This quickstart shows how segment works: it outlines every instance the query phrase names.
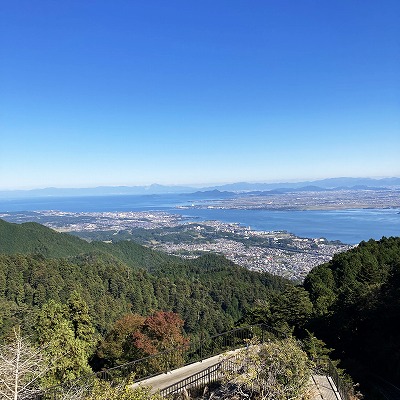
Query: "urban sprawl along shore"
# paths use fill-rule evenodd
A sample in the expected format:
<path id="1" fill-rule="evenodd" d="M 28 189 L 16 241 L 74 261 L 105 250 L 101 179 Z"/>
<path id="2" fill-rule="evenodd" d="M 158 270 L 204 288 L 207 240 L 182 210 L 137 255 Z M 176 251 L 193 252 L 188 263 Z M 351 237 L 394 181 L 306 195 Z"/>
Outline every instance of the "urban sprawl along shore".
<path id="1" fill-rule="evenodd" d="M 155 211 L 125 212 L 100 212 L 84 213 L 53 211 L 39 211 L 41 212 L 1 213 L 0 217 L 11 222 L 35 221 L 61 232 L 69 232 L 88 240 L 101 240 L 107 242 L 118 240 L 133 240 L 144 245 L 170 254 L 185 258 L 194 258 L 209 252 L 221 254 L 236 263 L 252 270 L 265 271 L 298 281 L 302 280 L 313 267 L 330 260 L 334 254 L 345 251 L 352 247 L 338 242 L 330 242 L 322 238 L 301 238 L 284 231 L 256 231 L 235 223 L 225 223 L 218 221 L 210 221 L 192 222 L 181 215 Z"/>

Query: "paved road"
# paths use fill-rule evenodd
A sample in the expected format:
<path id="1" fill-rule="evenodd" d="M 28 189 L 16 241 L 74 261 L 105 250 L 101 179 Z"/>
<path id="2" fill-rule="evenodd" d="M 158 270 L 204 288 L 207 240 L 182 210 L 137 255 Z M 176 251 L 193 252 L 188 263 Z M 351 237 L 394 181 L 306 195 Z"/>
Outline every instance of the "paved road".
<path id="1" fill-rule="evenodd" d="M 313 375 L 312 379 L 313 381 L 315 393 L 312 400 L 342 400 L 331 378 L 324 375 Z"/>
<path id="2" fill-rule="evenodd" d="M 175 383 L 204 370 L 207 368 L 217 364 L 221 361 L 223 357 L 221 355 L 217 355 L 208 359 L 185 366 L 167 373 L 162 374 L 145 380 L 134 384 L 133 387 L 137 387 L 139 385 L 147 386 L 151 386 L 153 392 L 160 390 Z"/>
<path id="3" fill-rule="evenodd" d="M 156 392 L 176 383 L 219 363 L 224 358 L 226 358 L 226 354 L 222 356 L 218 355 L 196 363 L 162 374 L 156 376 L 134 384 L 132 388 L 139 386 L 139 385 L 152 387 L 152 392 Z M 318 375 L 314 375 L 311 383 L 313 386 L 313 390 L 314 396 L 311 400 L 341 400 L 331 379 L 325 376 Z M 227 354 L 234 354 L 237 350 Z"/>

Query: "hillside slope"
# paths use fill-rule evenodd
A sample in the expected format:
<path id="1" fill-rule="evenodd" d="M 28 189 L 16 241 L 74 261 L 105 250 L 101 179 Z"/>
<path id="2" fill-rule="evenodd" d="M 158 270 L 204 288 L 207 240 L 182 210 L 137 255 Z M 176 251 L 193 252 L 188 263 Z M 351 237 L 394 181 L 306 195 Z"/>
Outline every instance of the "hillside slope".
<path id="1" fill-rule="evenodd" d="M 400 238 L 390 237 L 375 241 L 361 242 L 359 246 L 347 252 L 335 256 L 330 262 L 316 267 L 309 274 L 303 284 L 309 293 L 315 309 L 316 317 L 311 327 L 314 331 L 332 347 L 336 349 L 336 355 L 343 360 L 355 360 L 369 370 L 384 376 L 389 376 L 400 382 L 400 242 Z"/>
<path id="2" fill-rule="evenodd" d="M 206 329 L 211 334 L 228 329 L 242 316 L 246 309 L 258 301 L 266 299 L 275 291 L 290 283 L 284 279 L 265 273 L 256 273 L 235 265 L 222 256 L 208 255 L 195 260 L 184 260 L 151 250 L 131 242 L 119 242 L 115 244 L 89 243 L 75 237 L 58 233 L 40 225 L 31 223 L 16 225 L 1 221 L 0 244 L 0 300 L 2 323 L 0 327 L 0 335 L 5 333 L 16 323 L 22 323 L 29 328 L 32 324 L 31 317 L 45 303 L 51 299 L 64 304 L 73 290 L 78 291 L 87 303 L 98 332 L 104 334 L 115 320 L 127 312 L 134 312 L 145 315 L 154 310 L 171 310 L 179 313 L 185 321 L 185 329 L 188 333 Z"/>
<path id="3" fill-rule="evenodd" d="M 112 255 L 131 266 L 147 269 L 151 269 L 163 262 L 170 261 L 179 262 L 180 259 L 165 254 L 145 247 L 130 241 L 121 242 L 113 244 L 100 242 L 88 242 L 77 237 L 66 233 L 60 233 L 37 223 L 31 222 L 20 224 L 10 223 L 0 219 L 0 254 L 39 254 L 47 258 L 62 258 L 73 257 L 84 254 L 103 254 Z"/>

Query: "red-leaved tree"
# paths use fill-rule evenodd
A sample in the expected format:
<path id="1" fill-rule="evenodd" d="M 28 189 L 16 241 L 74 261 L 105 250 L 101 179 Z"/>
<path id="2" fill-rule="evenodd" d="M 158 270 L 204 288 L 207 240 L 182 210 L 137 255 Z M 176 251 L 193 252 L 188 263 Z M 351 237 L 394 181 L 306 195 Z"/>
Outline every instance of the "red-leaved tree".
<path id="1" fill-rule="evenodd" d="M 160 357 L 154 358 L 153 365 L 162 368 L 168 368 L 177 366 L 182 364 L 184 360 L 184 352 L 190 341 L 184 335 L 183 328 L 184 322 L 180 316 L 173 312 L 158 311 L 146 318 L 141 330 L 135 332 L 133 336 L 135 347 L 141 350 L 145 355 L 154 355 L 158 353 L 163 353 Z"/>

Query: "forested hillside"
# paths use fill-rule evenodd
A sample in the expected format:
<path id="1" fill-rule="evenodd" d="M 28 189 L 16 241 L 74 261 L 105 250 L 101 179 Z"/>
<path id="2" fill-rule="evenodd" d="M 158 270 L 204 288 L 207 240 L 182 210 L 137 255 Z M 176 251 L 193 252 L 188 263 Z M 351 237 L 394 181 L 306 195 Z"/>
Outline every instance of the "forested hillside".
<path id="1" fill-rule="evenodd" d="M 83 254 L 100 254 L 113 255 L 130 266 L 150 269 L 165 261 L 172 260 L 176 263 L 181 259 L 172 257 L 166 254 L 148 249 L 133 242 L 126 241 L 113 244 L 101 242 L 95 242 L 89 243 L 74 236 L 64 233 L 60 233 L 46 227 L 37 223 L 30 222 L 21 224 L 13 224 L 0 219 L 0 253 L 9 254 L 39 254 L 44 257 L 49 258 L 57 258 L 77 256 Z"/>
<path id="2" fill-rule="evenodd" d="M 181 327 L 173 334 L 178 343 L 203 334 L 210 335 L 227 330 L 240 323 L 265 323 L 287 334 L 293 333 L 304 340 L 304 347 L 312 357 L 326 356 L 328 351 L 320 339 L 333 349 L 333 357 L 342 360 L 342 365 L 363 379 L 371 371 L 400 380 L 400 238 L 383 238 L 379 241 L 370 240 L 347 252 L 335 256 L 330 262 L 314 268 L 306 278 L 303 287 L 267 273 L 252 272 L 236 265 L 221 256 L 209 254 L 194 260 L 184 260 L 154 251 L 130 241 L 122 241 L 117 243 L 87 242 L 69 235 L 59 233 L 35 223 L 11 224 L 0 220 L 0 338 L 5 338 L 17 324 L 38 343 L 45 338 L 57 338 L 52 349 L 64 348 L 82 356 L 50 378 L 52 384 L 91 370 L 87 362 L 92 359 L 92 367 L 112 366 L 155 351 L 165 338 L 145 339 L 153 323 L 160 323 L 166 331 Z"/>
<path id="3" fill-rule="evenodd" d="M 362 242 L 359 246 L 350 251 L 337 255 L 329 262 L 313 269 L 306 278 L 304 286 L 309 293 L 314 306 L 315 317 L 309 324 L 312 329 L 332 347 L 336 349 L 336 355 L 355 370 L 374 371 L 379 374 L 400 381 L 400 238 L 390 237 L 375 241 Z"/>
<path id="4" fill-rule="evenodd" d="M 9 254 L 21 253 L 22 254 L 40 254 L 47 257 L 66 257 L 93 250 L 93 246 L 68 234 L 58 233 L 49 229 L 42 225 L 30 222 L 22 224 L 13 224 L 0 219 L 0 253 Z"/>
<path id="5" fill-rule="evenodd" d="M 184 329 L 189 334 L 204 329 L 211 334 L 230 328 L 243 315 L 244 311 L 258 301 L 264 300 L 289 283 L 284 279 L 267 274 L 252 272 L 235 265 L 221 256 L 209 255 L 188 262 L 156 252 L 131 242 L 119 242 L 115 244 L 89 243 L 66 234 L 61 234 L 37 224 L 31 223 L 18 225 L 0 221 L 0 251 L 5 254 L 0 255 L 0 299 L 2 312 L 1 335 L 5 335 L 14 324 L 21 323 L 29 331 L 31 316 L 50 300 L 64 304 L 73 291 L 78 291 L 87 304 L 96 329 L 101 334 L 105 334 L 119 317 L 129 312 L 146 315 L 155 310 L 169 310 L 179 313 L 185 322 Z"/>

